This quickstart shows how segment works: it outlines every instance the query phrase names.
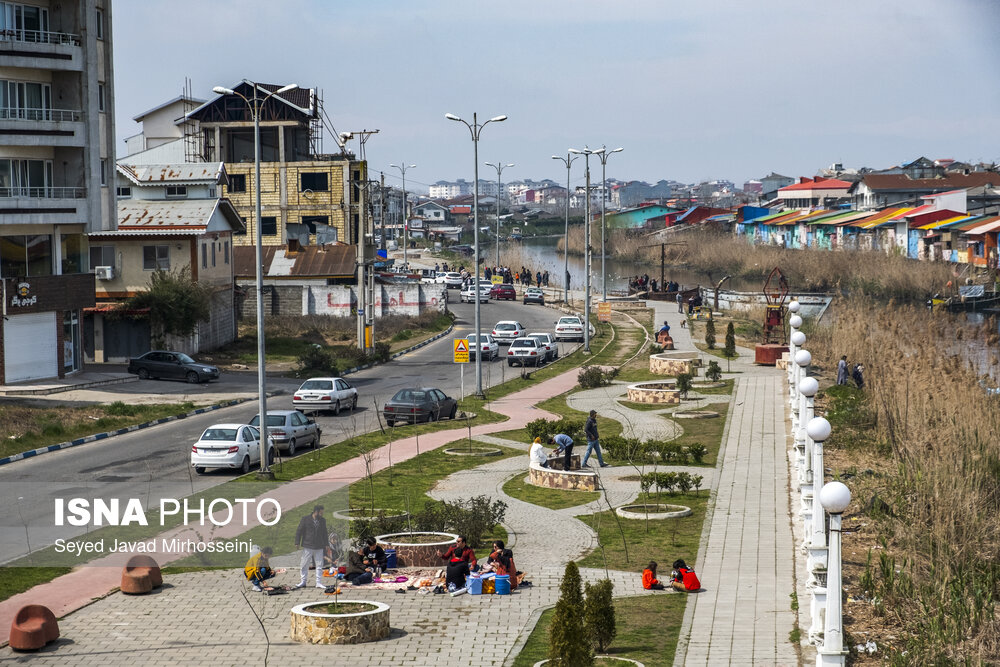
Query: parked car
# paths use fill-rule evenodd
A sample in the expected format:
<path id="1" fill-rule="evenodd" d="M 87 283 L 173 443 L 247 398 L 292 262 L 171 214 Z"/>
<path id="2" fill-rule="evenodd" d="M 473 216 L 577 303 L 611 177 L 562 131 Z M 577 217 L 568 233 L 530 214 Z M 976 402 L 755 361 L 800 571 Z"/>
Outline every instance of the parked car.
<path id="1" fill-rule="evenodd" d="M 320 378 L 312 378 L 304 382 L 293 395 L 293 404 L 296 409 L 303 410 L 307 409 L 316 411 L 331 410 L 336 415 L 343 409 L 355 410 L 359 396 L 357 390 L 345 380 L 335 377 L 322 377 Z"/>
<path id="2" fill-rule="evenodd" d="M 470 357 L 475 358 L 481 349 L 484 359 L 491 361 L 499 357 L 499 345 L 491 334 L 482 334 L 481 344 L 477 346 L 477 334 L 473 333 L 468 335 L 469 349 Z"/>
<path id="3" fill-rule="evenodd" d="M 494 326 L 492 332 L 493 336 L 499 344 L 509 344 L 514 340 L 525 335 L 526 331 L 524 327 L 518 321 L 499 321 Z"/>
<path id="4" fill-rule="evenodd" d="M 267 412 L 267 423 L 268 433 L 272 443 L 277 449 L 287 451 L 288 456 L 294 456 L 299 446 L 308 446 L 315 449 L 319 444 L 322 429 L 315 422 L 297 410 L 277 410 Z M 259 413 L 250 420 L 249 425 L 259 428 L 260 416 Z"/>
<path id="5" fill-rule="evenodd" d="M 491 293 L 491 298 L 495 300 L 516 300 L 517 296 L 514 286 L 510 284 L 500 283 L 492 286 Z"/>
<path id="6" fill-rule="evenodd" d="M 523 337 L 515 340 L 511 344 L 507 353 L 507 360 L 508 366 L 512 366 L 517 363 L 523 366 L 531 365 L 538 366 L 543 363 L 547 353 L 536 338 Z"/>
<path id="7" fill-rule="evenodd" d="M 447 396 L 437 388 L 407 388 L 399 390 L 383 407 L 383 415 L 388 426 L 392 426 L 401 422 L 406 423 L 431 422 L 446 417 L 454 420 L 457 412 L 457 401 L 453 398 Z"/>
<path id="8" fill-rule="evenodd" d="M 461 292 L 461 302 L 475 303 L 476 299 L 476 290 L 475 283 L 471 281 Z M 489 302 L 490 298 L 490 292 L 491 286 L 487 283 L 482 283 L 481 281 L 479 293 L 479 303 Z"/>
<path id="9" fill-rule="evenodd" d="M 131 358 L 126 372 L 138 375 L 140 379 L 154 378 L 167 378 L 184 379 L 190 383 L 208 382 L 219 377 L 219 371 L 217 367 L 202 363 L 196 361 L 186 354 L 178 352 L 154 350 L 146 353 L 138 358 Z"/>
<path id="10" fill-rule="evenodd" d="M 555 341 L 566 340 L 583 341 L 584 337 L 583 328 L 583 324 L 579 317 L 571 316 L 562 317 L 556 322 L 555 329 Z"/>
<path id="11" fill-rule="evenodd" d="M 207 428 L 196 443 L 191 448 L 191 465 L 197 474 L 204 474 L 208 468 L 219 468 L 236 469 L 245 474 L 250 470 L 251 466 L 260 462 L 261 448 L 259 431 L 256 427 L 244 424 L 225 423 L 213 425 Z M 268 462 L 274 462 L 274 447 L 268 447 Z"/>
<path id="12" fill-rule="evenodd" d="M 463 278 L 461 273 L 455 272 L 444 273 L 444 283 L 448 289 L 461 289 L 463 285 Z"/>
<path id="13" fill-rule="evenodd" d="M 540 288 L 530 287 L 525 290 L 523 297 L 523 304 L 533 303 L 537 303 L 544 306 L 545 300 L 544 293 Z"/>
<path id="14" fill-rule="evenodd" d="M 540 346 L 544 348 L 546 352 L 545 361 L 553 361 L 558 359 L 558 345 L 555 340 L 554 336 L 548 333 L 529 333 L 526 337 L 532 338 L 538 341 Z"/>

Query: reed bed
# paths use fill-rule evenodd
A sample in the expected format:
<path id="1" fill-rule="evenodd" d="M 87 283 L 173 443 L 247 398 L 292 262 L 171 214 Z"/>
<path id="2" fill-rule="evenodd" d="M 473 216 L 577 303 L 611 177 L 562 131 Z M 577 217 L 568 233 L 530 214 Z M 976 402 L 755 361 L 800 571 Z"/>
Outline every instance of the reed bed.
<path id="1" fill-rule="evenodd" d="M 858 602 L 845 608 L 848 633 L 874 640 L 880 645 L 879 659 L 892 664 L 995 664 L 1000 654 L 1000 625 L 995 604 L 1000 592 L 1000 397 L 989 395 L 983 385 L 994 386 L 956 350 L 957 330 L 964 344 L 998 350 L 996 329 L 960 327 L 951 317 L 909 306 L 877 305 L 866 299 L 854 299 L 838 308 L 836 326 L 814 331 L 806 345 L 824 366 L 832 369 L 842 354 L 865 365 L 866 386 L 863 394 L 832 387 L 827 394 L 843 397 L 830 404 L 834 433 L 827 444 L 834 473 L 855 472 L 846 479 L 854 496 L 845 526 L 858 528 L 859 533 L 844 533 L 845 569 L 849 595 Z M 864 562 L 846 555 L 866 539 L 870 542 Z M 989 361 L 996 372 L 995 355 Z"/>

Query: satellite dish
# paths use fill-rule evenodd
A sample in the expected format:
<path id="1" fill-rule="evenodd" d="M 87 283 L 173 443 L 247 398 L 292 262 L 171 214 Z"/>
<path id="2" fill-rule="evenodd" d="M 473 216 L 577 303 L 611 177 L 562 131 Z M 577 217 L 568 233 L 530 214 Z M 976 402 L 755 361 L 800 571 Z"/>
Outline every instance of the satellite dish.
<path id="1" fill-rule="evenodd" d="M 310 189 L 306 189 L 302 191 L 302 193 L 303 197 L 310 200 L 313 198 L 314 192 L 314 191 Z"/>

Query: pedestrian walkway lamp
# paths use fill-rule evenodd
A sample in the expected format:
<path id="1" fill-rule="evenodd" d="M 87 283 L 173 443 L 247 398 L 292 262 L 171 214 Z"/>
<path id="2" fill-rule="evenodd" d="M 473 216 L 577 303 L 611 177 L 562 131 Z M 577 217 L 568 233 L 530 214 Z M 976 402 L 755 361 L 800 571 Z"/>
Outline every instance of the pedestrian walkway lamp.
<path id="1" fill-rule="evenodd" d="M 805 451 L 808 434 L 808 426 L 814 415 L 814 397 L 818 390 L 818 383 L 815 378 L 807 377 L 801 380 L 799 384 L 799 392 L 804 397 L 804 401 L 800 406 L 803 411 L 799 418 L 801 426 L 798 430 L 799 437 L 796 441 L 796 462 L 798 467 L 800 485 L 812 481 L 808 479 L 805 465 L 806 455 Z"/>
<path id="2" fill-rule="evenodd" d="M 796 331 L 792 335 L 790 340 L 794 351 L 791 356 L 792 378 L 790 389 L 790 394 L 789 399 L 792 404 L 797 400 L 797 385 L 801 377 L 801 370 L 795 360 L 795 356 L 799 348 L 805 344 L 806 340 L 806 335 L 800 331 Z"/>
<path id="3" fill-rule="evenodd" d="M 608 151 L 603 148 L 595 152 L 599 154 L 602 166 L 602 182 L 601 186 L 602 206 L 601 216 L 602 228 L 602 237 L 601 244 L 602 260 L 601 264 L 603 301 L 607 302 L 607 274 L 605 268 L 605 258 L 606 224 L 605 220 L 606 210 L 606 165 L 608 157 L 612 154 L 623 151 L 621 147 Z"/>
<path id="4" fill-rule="evenodd" d="M 804 520 L 804 528 L 808 533 L 812 512 L 816 510 L 816 505 L 814 501 L 814 492 L 818 489 L 813 484 L 813 477 L 812 446 L 806 429 L 807 437 L 804 442 L 804 457 L 802 466 L 805 481 L 801 488 L 802 512 Z M 795 356 L 795 361 L 800 373 L 800 378 L 804 379 L 808 371 L 808 367 L 811 362 L 811 355 L 808 350 L 800 349 Z M 808 423 L 805 418 L 806 411 L 805 404 L 805 398 L 799 390 L 800 379 L 796 387 L 797 410 L 798 410 L 800 428 L 805 429 Z"/>
<path id="5" fill-rule="evenodd" d="M 415 164 L 406 165 L 404 162 L 402 165 L 390 164 L 389 166 L 400 170 L 402 177 L 402 216 L 404 236 L 403 237 L 403 261 L 404 267 L 408 269 L 407 255 L 408 239 L 407 198 L 405 184 L 405 175 L 407 170 L 411 168 L 416 168 Z"/>
<path id="6" fill-rule="evenodd" d="M 603 148 L 595 151 L 586 147 L 582 150 L 569 148 L 569 153 L 584 155 L 585 159 L 585 278 L 584 327 L 584 352 L 590 354 L 590 312 L 591 290 L 591 250 L 590 191 L 589 155 L 603 153 Z"/>
<path id="7" fill-rule="evenodd" d="M 485 165 L 495 168 L 498 174 L 498 185 L 496 205 L 496 262 L 495 266 L 500 266 L 500 248 L 499 244 L 500 240 L 500 219 L 501 183 L 501 179 L 502 169 L 515 166 L 514 164 L 503 164 L 486 162 Z"/>
<path id="8" fill-rule="evenodd" d="M 797 314 L 793 314 L 788 320 L 791 331 L 791 336 L 798 332 L 802 325 L 802 318 Z M 793 364 L 789 362 L 788 369 L 788 377 L 790 397 L 794 392 L 794 386 L 792 386 L 793 378 Z M 792 360 L 796 351 L 796 346 L 792 343 L 790 338 L 789 359 Z M 798 306 L 797 302 L 793 302 Z"/>
<path id="9" fill-rule="evenodd" d="M 256 267 L 257 332 L 258 350 L 258 374 L 259 428 L 263 452 L 260 458 L 260 477 L 273 479 L 273 474 L 269 469 L 268 459 L 270 439 L 267 429 L 265 349 L 263 302 L 263 274 L 261 212 L 261 164 L 260 117 L 265 104 L 272 97 L 298 88 L 298 84 L 288 84 L 262 96 L 265 91 L 256 83 L 244 79 L 243 81 L 253 89 L 253 97 L 249 98 L 234 90 L 220 86 L 213 87 L 213 92 L 220 95 L 234 95 L 240 98 L 246 103 L 254 121 L 254 152 L 255 174 L 254 182 L 255 198 L 255 216 L 254 220 L 256 251 L 255 259 Z"/>
<path id="10" fill-rule="evenodd" d="M 841 535 L 842 515 L 851 502 L 851 494 L 849 488 L 841 482 L 834 481 L 824 486 L 819 494 L 820 503 L 830 515 L 830 528 L 828 562 L 826 589 L 826 608 L 822 646 L 818 649 L 816 667 L 842 667 L 845 663 L 846 657 L 843 648 L 843 632 L 841 598 L 842 584 L 841 559 Z"/>
<path id="11" fill-rule="evenodd" d="M 481 320 L 480 271 L 479 267 L 480 259 L 478 208 L 478 142 L 483 128 L 491 122 L 501 122 L 507 119 L 506 114 L 494 117 L 479 125 L 477 119 L 477 113 L 473 113 L 473 120 L 471 124 L 454 114 L 448 113 L 444 116 L 450 120 L 463 123 L 469 129 L 474 146 L 474 266 L 476 297 L 475 302 L 475 328 L 477 341 L 481 340 Z M 476 354 L 476 398 L 485 398 L 482 386 L 482 354 Z"/>
<path id="12" fill-rule="evenodd" d="M 552 159 L 559 160 L 565 163 L 567 170 L 567 182 L 565 204 L 565 224 L 564 247 L 564 274 L 563 278 L 564 286 L 564 295 L 563 302 L 568 305 L 569 301 L 569 290 L 570 284 L 568 266 L 568 231 L 570 192 L 570 173 L 572 161 L 578 158 L 568 153 L 566 158 L 553 155 Z"/>
<path id="13" fill-rule="evenodd" d="M 805 526 L 805 544 L 808 553 L 807 564 L 808 575 L 807 588 L 811 593 L 810 607 L 811 613 L 811 624 L 808 635 L 811 642 L 816 642 L 823 629 L 821 625 L 822 610 L 827 604 L 832 590 L 822 579 L 824 571 L 828 571 L 829 556 L 827 546 L 825 530 L 825 514 L 815 502 L 811 522 Z M 814 490 L 824 489 L 823 442 L 829 437 L 831 430 L 830 424 L 824 417 L 814 417 L 807 422 L 806 429 L 809 438 L 813 444 L 813 474 L 812 483 Z M 806 378 L 803 383 L 810 381 L 815 383 L 815 378 Z"/>

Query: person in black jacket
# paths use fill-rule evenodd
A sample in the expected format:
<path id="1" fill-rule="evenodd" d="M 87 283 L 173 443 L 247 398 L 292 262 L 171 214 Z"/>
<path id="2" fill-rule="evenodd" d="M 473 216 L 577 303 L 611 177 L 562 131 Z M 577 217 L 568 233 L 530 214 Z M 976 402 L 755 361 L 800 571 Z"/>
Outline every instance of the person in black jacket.
<path id="1" fill-rule="evenodd" d="M 326 521 L 323 515 L 324 505 L 315 505 L 311 514 L 305 516 L 301 519 L 296 531 L 295 540 L 295 545 L 303 549 L 301 561 L 301 579 L 296 588 L 302 588 L 306 586 L 310 564 L 314 565 L 316 573 L 316 587 L 325 589 L 322 579 L 324 550 L 328 543 L 328 534 Z"/>
<path id="2" fill-rule="evenodd" d="M 385 572 L 387 565 L 387 557 L 382 547 L 378 546 L 374 537 L 367 537 L 365 543 L 360 552 L 362 556 L 363 563 L 366 567 L 379 568 Z"/>
<path id="3" fill-rule="evenodd" d="M 589 417 L 585 425 L 584 431 L 587 441 L 587 449 L 581 464 L 582 467 L 587 467 L 587 463 L 592 452 L 595 451 L 601 468 L 609 466 L 603 460 L 599 440 L 596 418 L 597 414 L 595 410 L 590 410 Z"/>

